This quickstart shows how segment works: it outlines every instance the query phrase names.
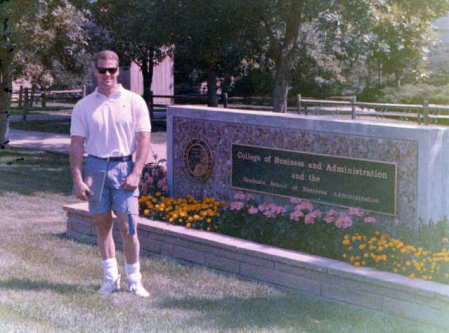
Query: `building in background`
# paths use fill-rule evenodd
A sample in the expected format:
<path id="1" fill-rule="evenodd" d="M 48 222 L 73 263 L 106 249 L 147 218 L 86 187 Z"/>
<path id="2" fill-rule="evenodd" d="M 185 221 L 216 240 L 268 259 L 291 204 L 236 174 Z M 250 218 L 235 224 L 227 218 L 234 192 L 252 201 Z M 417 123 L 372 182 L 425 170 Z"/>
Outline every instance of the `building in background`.
<path id="1" fill-rule="evenodd" d="M 154 67 L 153 79 L 151 89 L 154 95 L 174 96 L 174 62 L 173 57 L 167 56 L 163 61 Z M 133 62 L 129 68 L 121 68 L 121 73 L 119 79 L 120 83 L 126 88 L 143 96 L 144 87 L 143 86 L 143 78 L 142 73 L 138 65 Z M 153 103 L 160 104 L 164 104 L 168 105 L 172 104 L 172 98 L 155 98 Z"/>

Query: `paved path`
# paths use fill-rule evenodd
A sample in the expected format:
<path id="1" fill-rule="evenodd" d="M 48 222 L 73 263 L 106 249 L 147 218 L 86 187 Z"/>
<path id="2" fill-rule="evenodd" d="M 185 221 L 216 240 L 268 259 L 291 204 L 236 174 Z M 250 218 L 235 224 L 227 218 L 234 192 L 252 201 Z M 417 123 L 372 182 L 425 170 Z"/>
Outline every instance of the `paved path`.
<path id="1" fill-rule="evenodd" d="M 11 146 L 23 148 L 40 150 L 61 153 L 68 154 L 70 142 L 70 137 L 66 135 L 48 133 L 20 130 L 10 129 L 9 137 Z M 166 132 L 155 132 L 151 134 L 152 151 L 157 154 L 159 159 L 166 158 Z M 57 116 L 35 115 L 32 119 L 55 119 L 55 117 L 61 118 L 65 116 Z M 152 154 L 150 154 L 148 161 L 152 161 L 153 159 Z M 9 120 L 14 121 L 19 120 L 19 118 L 17 117 Z M 31 115 L 29 119 L 31 120 Z"/>

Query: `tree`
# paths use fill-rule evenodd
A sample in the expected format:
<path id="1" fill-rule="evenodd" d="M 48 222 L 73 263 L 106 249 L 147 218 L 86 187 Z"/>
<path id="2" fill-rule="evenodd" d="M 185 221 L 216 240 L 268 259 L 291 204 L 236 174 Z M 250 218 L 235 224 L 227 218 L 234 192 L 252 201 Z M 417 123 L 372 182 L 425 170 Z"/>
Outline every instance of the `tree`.
<path id="1" fill-rule="evenodd" d="M 63 0 L 0 0 L 0 64 L 0 147 L 8 142 L 8 114 L 10 107 L 10 100 L 12 81 L 21 76 L 26 76 L 37 82 L 39 78 L 51 75 L 53 70 L 57 67 L 76 72 L 82 69 L 79 61 L 84 45 L 83 33 L 80 24 L 82 18 L 69 1 Z"/>
<path id="2" fill-rule="evenodd" d="M 431 22 L 437 18 L 446 14 L 449 10 L 449 1 L 445 0 L 435 0 L 426 2 L 415 0 L 408 1 L 402 0 L 390 0 L 385 6 L 378 6 L 373 27 L 374 37 L 371 42 L 371 60 L 377 68 L 379 84 L 383 82 L 383 78 L 389 79 L 394 85 L 399 86 L 403 80 L 408 78 L 414 83 L 422 72 L 423 57 L 425 52 L 431 45 L 432 41 L 431 26 Z"/>
<path id="3" fill-rule="evenodd" d="M 211 0 L 206 2 L 198 0 L 179 0 L 175 10 L 176 22 L 175 28 L 176 42 L 176 58 L 184 58 L 183 63 L 188 62 L 198 69 L 207 73 L 208 95 L 208 106 L 218 106 L 217 87 L 217 76 L 228 78 L 239 71 L 243 59 L 247 57 L 252 52 L 251 41 L 256 37 L 257 22 L 252 18 L 257 16 L 254 10 L 260 10 L 261 7 L 255 5 L 255 1 L 225 0 Z"/>
<path id="4" fill-rule="evenodd" d="M 287 97 L 293 74 L 302 63 L 314 63 L 319 67 L 337 70 L 334 74 L 347 75 L 354 69 L 354 65 L 366 63 L 370 57 L 370 53 L 378 56 L 379 52 L 374 50 L 386 45 L 383 66 L 400 79 L 410 66 L 417 65 L 416 61 L 422 54 L 422 47 L 427 37 L 426 33 L 431 21 L 449 10 L 449 0 L 433 0 L 429 1 L 413 0 L 319 0 L 258 0 L 258 4 L 263 9 L 255 12 L 262 14 L 256 18 L 260 22 L 259 53 L 258 61 L 273 72 L 273 111 L 285 112 L 287 108 Z M 385 57 L 386 52 L 390 57 Z"/>
<path id="5" fill-rule="evenodd" d="M 144 90 L 144 99 L 148 102 L 150 98 L 150 91 L 153 78 L 154 67 L 167 56 L 172 54 L 173 36 L 171 29 L 174 17 L 171 13 L 173 2 L 169 0 L 124 0 L 120 1 L 99 0 L 95 1 L 81 1 L 81 7 L 90 21 L 90 51 L 97 51 L 101 49 L 112 49 L 118 53 L 124 62 L 135 62 L 140 68 L 143 74 Z"/>

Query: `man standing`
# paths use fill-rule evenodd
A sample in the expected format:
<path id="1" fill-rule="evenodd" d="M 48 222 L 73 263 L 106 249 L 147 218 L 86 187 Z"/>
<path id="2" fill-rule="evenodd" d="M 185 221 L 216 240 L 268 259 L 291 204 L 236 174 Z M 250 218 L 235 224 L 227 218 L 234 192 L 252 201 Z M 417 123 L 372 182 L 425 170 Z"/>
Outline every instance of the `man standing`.
<path id="1" fill-rule="evenodd" d="M 117 217 L 117 222 L 122 236 L 124 253 L 126 261 L 125 268 L 129 291 L 141 297 L 148 297 L 150 293 L 142 286 L 139 259 L 140 244 L 137 236 L 138 196 L 138 186 L 143 168 L 150 150 L 150 137 L 151 125 L 147 105 L 140 96 L 123 88 L 118 82 L 119 68 L 119 58 L 115 52 L 107 50 L 96 53 L 94 60 L 97 87 L 95 91 L 82 99 L 75 105 L 71 120 L 70 164 L 74 186 L 75 195 L 80 199 L 88 201 L 90 213 L 94 215 L 98 243 L 102 259 L 104 281 L 98 293 L 109 294 L 120 289 L 120 279 L 112 230 L 112 211 Z"/>

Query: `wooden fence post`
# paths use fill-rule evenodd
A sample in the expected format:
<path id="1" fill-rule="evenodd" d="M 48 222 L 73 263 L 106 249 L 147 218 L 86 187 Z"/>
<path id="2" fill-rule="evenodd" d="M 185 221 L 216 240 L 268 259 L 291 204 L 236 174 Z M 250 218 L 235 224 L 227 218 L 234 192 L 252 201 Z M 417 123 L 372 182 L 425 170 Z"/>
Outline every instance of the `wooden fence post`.
<path id="1" fill-rule="evenodd" d="M 297 97 L 297 110 L 298 114 L 301 113 L 301 94 L 298 94 Z"/>
<path id="2" fill-rule="evenodd" d="M 85 97 L 87 93 L 87 87 L 85 83 L 82 87 L 82 97 Z"/>
<path id="3" fill-rule="evenodd" d="M 18 107 L 21 108 L 23 107 L 23 95 L 24 91 L 23 86 L 20 86 L 19 90 L 19 94 Z"/>
<path id="4" fill-rule="evenodd" d="M 224 92 L 222 96 L 223 100 L 223 107 L 226 108 L 228 107 L 228 93 L 226 92 Z"/>
<path id="5" fill-rule="evenodd" d="M 25 88 L 24 91 L 23 109 L 22 117 L 22 121 L 26 122 L 27 120 L 27 116 L 29 108 L 30 98 L 29 93 L 30 95 L 30 90 L 29 88 Z"/>
<path id="6" fill-rule="evenodd" d="M 36 89 L 35 85 L 32 85 L 30 96 L 30 108 L 32 108 L 34 104 L 34 101 Z"/>
<path id="7" fill-rule="evenodd" d="M 44 89 L 42 89 L 41 92 L 41 104 L 42 108 L 46 108 L 46 93 Z"/>
<path id="8" fill-rule="evenodd" d="M 355 106 L 357 98 L 356 96 L 352 96 L 351 99 L 351 117 L 353 120 L 356 119 L 356 104 Z"/>
<path id="9" fill-rule="evenodd" d="M 427 98 L 424 100 L 423 109 L 423 117 L 424 125 L 428 125 L 429 121 L 429 100 Z"/>

